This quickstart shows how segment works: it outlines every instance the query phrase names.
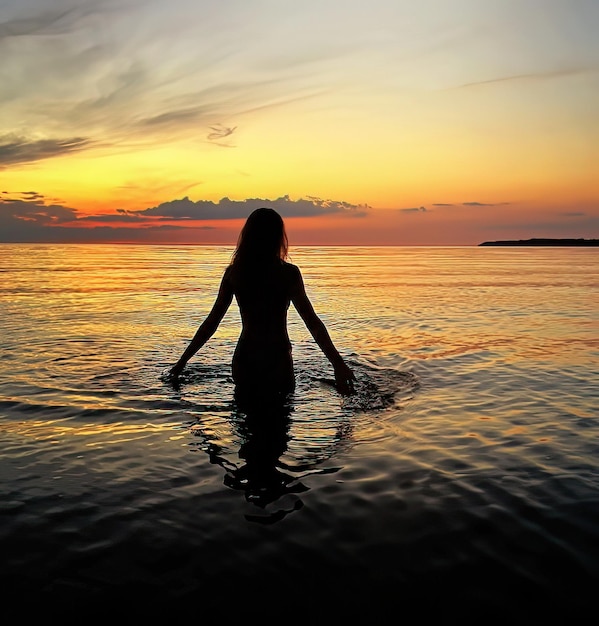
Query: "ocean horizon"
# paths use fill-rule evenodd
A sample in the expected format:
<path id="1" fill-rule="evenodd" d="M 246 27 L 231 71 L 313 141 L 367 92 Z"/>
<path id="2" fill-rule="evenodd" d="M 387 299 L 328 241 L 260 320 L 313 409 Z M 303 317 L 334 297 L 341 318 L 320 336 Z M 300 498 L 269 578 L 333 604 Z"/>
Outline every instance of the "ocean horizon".
<path id="1" fill-rule="evenodd" d="M 2 359 L 0 363 L 0 431 L 2 587 L 6 608 L 58 617 L 68 608 L 81 618 L 90 607 L 132 615 L 232 616 L 305 611 L 307 621 L 396 616 L 433 616 L 461 625 L 497 617 L 515 624 L 545 623 L 552 618 L 579 622 L 596 607 L 595 591 L 599 582 L 599 337 L 599 253 L 594 248 L 441 246 L 290 246 L 290 261 L 300 266 L 309 296 L 337 347 L 357 375 L 357 394 L 342 398 L 331 385 L 332 370 L 291 305 L 288 318 L 297 380 L 296 392 L 275 413 L 264 407 L 264 419 L 252 420 L 235 403 L 229 365 L 241 326 L 234 302 L 214 336 L 189 363 L 176 388 L 165 376 L 209 311 L 234 246 L 190 244 L 0 243 Z"/>

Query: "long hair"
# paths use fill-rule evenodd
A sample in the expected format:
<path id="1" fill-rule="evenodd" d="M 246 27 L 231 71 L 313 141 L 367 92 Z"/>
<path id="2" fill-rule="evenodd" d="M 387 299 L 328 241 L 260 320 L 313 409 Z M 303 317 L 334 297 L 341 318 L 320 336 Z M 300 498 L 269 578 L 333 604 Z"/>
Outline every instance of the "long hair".
<path id="1" fill-rule="evenodd" d="M 261 264 L 286 260 L 288 253 L 288 239 L 282 217 L 274 209 L 262 207 L 255 210 L 248 217 L 240 233 L 235 251 L 232 257 L 232 265 L 236 266 Z"/>

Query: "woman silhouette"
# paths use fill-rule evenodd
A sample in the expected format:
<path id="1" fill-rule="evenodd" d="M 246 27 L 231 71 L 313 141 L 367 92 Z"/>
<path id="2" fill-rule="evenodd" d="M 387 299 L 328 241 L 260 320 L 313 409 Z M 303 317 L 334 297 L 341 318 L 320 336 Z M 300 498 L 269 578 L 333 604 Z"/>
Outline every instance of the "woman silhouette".
<path id="1" fill-rule="evenodd" d="M 175 365 L 170 369 L 170 376 L 176 379 L 190 360 L 215 332 L 235 296 L 240 310 L 242 328 L 232 361 L 232 372 L 237 398 L 246 398 L 286 396 L 295 389 L 295 381 L 291 345 L 287 329 L 287 311 L 291 301 L 313 337 L 333 367 L 337 390 L 344 395 L 353 393 L 355 376 L 336 349 L 324 324 L 315 312 L 305 290 L 299 267 L 287 262 L 288 241 L 283 220 L 275 210 L 261 207 L 251 213 L 241 231 L 231 263 L 225 270 L 216 299 L 210 312 Z"/>

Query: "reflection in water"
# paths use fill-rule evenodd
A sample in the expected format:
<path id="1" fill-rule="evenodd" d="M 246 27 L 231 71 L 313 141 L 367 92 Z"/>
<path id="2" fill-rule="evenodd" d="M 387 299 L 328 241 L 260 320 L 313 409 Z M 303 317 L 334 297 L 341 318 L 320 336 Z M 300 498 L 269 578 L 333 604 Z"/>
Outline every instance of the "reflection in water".
<path id="1" fill-rule="evenodd" d="M 300 510 L 304 504 L 298 497 L 290 508 L 269 512 L 266 508 L 288 494 L 299 494 L 310 489 L 301 480 L 307 475 L 337 472 L 339 468 L 318 468 L 320 464 L 346 445 L 351 435 L 351 428 L 345 420 L 339 423 L 334 435 L 323 439 L 315 452 L 314 441 L 310 441 L 310 450 L 304 450 L 305 454 L 289 456 L 290 443 L 294 438 L 294 424 L 292 418 L 294 408 L 292 394 L 287 396 L 235 398 L 228 422 L 232 431 L 229 443 L 234 441 L 238 447 L 235 453 L 237 459 L 231 460 L 234 452 L 213 429 L 209 423 L 202 424 L 202 418 L 191 426 L 191 432 L 200 439 L 200 448 L 209 454 L 210 462 L 221 466 L 226 471 L 223 482 L 227 487 L 244 492 L 246 500 L 263 510 L 261 514 L 244 516 L 249 521 L 265 524 L 275 523 L 294 511 Z M 295 448 L 307 448 L 307 442 L 295 441 Z"/>
<path id="2" fill-rule="evenodd" d="M 224 484 L 231 488 L 244 491 L 246 500 L 262 508 L 275 501 L 287 493 L 300 493 L 309 489 L 305 485 L 297 481 L 295 476 L 280 469 L 279 460 L 287 451 L 290 434 L 292 404 L 287 399 L 269 398 L 243 402 L 237 401 L 237 408 L 232 417 L 233 424 L 242 441 L 238 454 L 243 463 L 240 467 L 228 471 L 224 479 Z M 249 517 L 256 521 L 277 521 L 292 511 L 278 511 L 273 518 L 256 516 Z M 301 500 L 296 500 L 293 510 L 297 510 L 303 506 Z"/>
<path id="3" fill-rule="evenodd" d="M 257 515 L 245 515 L 248 520 L 266 524 L 273 523 L 304 506 L 299 495 L 311 489 L 303 482 L 308 476 L 335 473 L 342 468 L 330 465 L 330 460 L 357 443 L 382 436 L 380 415 L 396 405 L 397 399 L 408 401 L 418 387 L 418 378 L 412 373 L 374 365 L 363 359 L 352 359 L 351 364 L 356 374 L 355 395 L 340 396 L 321 361 L 297 358 L 296 393 L 285 396 L 270 395 L 242 398 L 235 396 L 232 401 L 223 398 L 223 389 L 233 387 L 228 366 L 221 363 L 192 364 L 177 382 L 163 373 L 164 379 L 177 392 L 185 391 L 176 396 L 176 403 L 183 403 L 193 420 L 186 425 L 195 440 L 190 446 L 207 454 L 211 463 L 224 468 L 224 486 L 243 493 L 247 502 L 256 507 Z"/>

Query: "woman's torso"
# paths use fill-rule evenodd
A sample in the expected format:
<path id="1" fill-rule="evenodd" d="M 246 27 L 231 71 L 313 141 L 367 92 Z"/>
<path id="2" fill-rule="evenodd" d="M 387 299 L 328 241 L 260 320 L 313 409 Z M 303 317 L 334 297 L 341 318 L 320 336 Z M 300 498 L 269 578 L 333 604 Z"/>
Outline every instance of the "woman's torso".
<path id="1" fill-rule="evenodd" d="M 228 271 L 228 278 L 239 307 L 242 323 L 240 339 L 245 343 L 261 345 L 264 350 L 270 346 L 289 346 L 289 339 L 287 329 L 287 314 L 292 295 L 294 281 L 298 279 L 299 270 L 292 264 L 281 261 L 257 266 L 236 267 L 232 265 Z"/>
<path id="2" fill-rule="evenodd" d="M 298 280 L 299 271 L 295 265 L 280 261 L 266 265 L 245 267 L 230 267 L 226 273 L 239 307 L 242 323 L 242 328 L 233 361 L 233 376 L 238 386 L 265 386 L 280 390 L 290 390 L 293 386 L 293 365 L 291 355 L 291 348 L 287 328 L 287 314 L 292 295 L 294 281 Z"/>

